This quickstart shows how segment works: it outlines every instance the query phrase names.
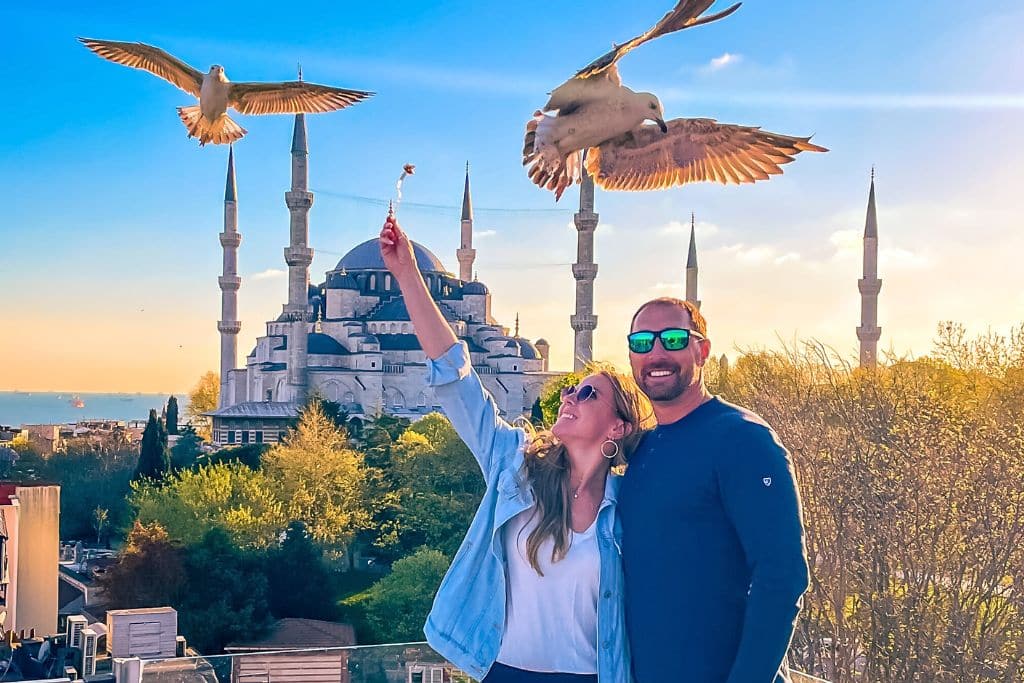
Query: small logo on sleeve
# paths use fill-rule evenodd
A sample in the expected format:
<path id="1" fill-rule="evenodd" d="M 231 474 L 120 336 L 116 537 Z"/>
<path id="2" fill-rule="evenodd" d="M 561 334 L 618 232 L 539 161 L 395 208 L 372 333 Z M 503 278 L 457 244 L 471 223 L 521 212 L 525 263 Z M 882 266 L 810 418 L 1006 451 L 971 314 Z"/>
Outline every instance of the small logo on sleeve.
<path id="1" fill-rule="evenodd" d="M 772 478 L 770 477 L 765 477 L 761 480 L 765 487 L 770 487 L 772 483 Z"/>

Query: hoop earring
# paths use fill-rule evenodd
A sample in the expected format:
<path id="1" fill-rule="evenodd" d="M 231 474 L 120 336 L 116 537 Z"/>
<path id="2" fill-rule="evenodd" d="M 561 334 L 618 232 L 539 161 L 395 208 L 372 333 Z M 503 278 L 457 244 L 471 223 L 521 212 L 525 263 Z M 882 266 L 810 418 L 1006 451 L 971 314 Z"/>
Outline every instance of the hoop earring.
<path id="1" fill-rule="evenodd" d="M 620 449 L 619 444 L 611 439 L 607 439 L 602 443 L 601 448 L 601 453 L 604 458 L 611 460 L 615 458 L 619 455 Z M 610 443 L 614 448 L 611 454 L 606 453 L 605 446 Z"/>

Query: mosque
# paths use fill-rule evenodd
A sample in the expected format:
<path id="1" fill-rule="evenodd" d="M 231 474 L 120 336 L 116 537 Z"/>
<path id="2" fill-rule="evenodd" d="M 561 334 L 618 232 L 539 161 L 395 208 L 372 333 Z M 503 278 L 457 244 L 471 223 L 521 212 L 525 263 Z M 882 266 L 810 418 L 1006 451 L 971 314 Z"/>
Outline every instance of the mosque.
<path id="1" fill-rule="evenodd" d="M 218 279 L 222 294 L 220 397 L 218 409 L 212 412 L 214 443 L 224 445 L 277 442 L 309 396 L 316 395 L 337 403 L 357 420 L 383 412 L 413 419 L 440 408 L 426 382 L 426 358 L 415 337 L 403 297 L 381 258 L 376 237 L 361 243 L 346 253 L 320 284 L 310 284 L 309 268 L 314 252 L 308 245 L 309 213 L 314 197 L 308 189 L 308 148 L 304 115 L 295 118 L 291 152 L 292 166 L 291 188 L 285 196 L 290 215 L 290 242 L 284 253 L 288 269 L 288 298 L 280 315 L 270 322 L 241 367 L 237 361 L 237 336 L 242 324 L 237 318 L 237 296 L 241 281 L 237 271 L 237 253 L 241 240 L 237 218 L 237 198 L 233 154 L 229 152 L 224 215 L 224 231 L 219 235 L 224 254 L 223 275 Z M 500 324 L 492 315 L 491 294 L 486 285 L 474 279 L 473 212 L 467 167 L 462 207 L 457 276 L 447 270 L 440 259 L 425 246 L 413 243 L 417 262 L 433 297 L 459 339 L 467 343 L 473 364 L 504 416 L 510 419 L 529 413 L 548 379 L 561 375 L 548 369 L 549 347 L 545 340 L 528 341 L 519 335 L 517 319 L 514 331 Z"/>
<path id="2" fill-rule="evenodd" d="M 314 251 L 308 246 L 309 214 L 314 195 L 308 190 L 308 148 L 304 114 L 295 117 L 291 154 L 291 189 L 284 194 L 290 214 L 290 242 L 284 253 L 288 271 L 287 300 L 279 317 L 266 323 L 266 330 L 240 368 L 237 361 L 237 336 L 242 324 L 237 318 L 237 295 L 241 282 L 237 272 L 237 253 L 241 240 L 237 218 L 237 197 L 233 153 L 229 153 L 224 210 L 224 231 L 219 235 L 225 258 L 219 283 L 222 294 L 220 395 L 218 410 L 211 412 L 214 443 L 220 446 L 278 442 L 295 419 L 305 401 L 314 395 L 336 402 L 355 420 L 385 413 L 414 419 L 440 408 L 426 384 L 426 357 L 413 333 L 405 301 L 380 256 L 376 236 L 347 252 L 319 285 L 310 283 L 309 269 Z M 467 343 L 473 365 L 506 419 L 529 414 L 545 383 L 563 374 L 549 370 L 549 345 L 543 338 L 532 342 L 519 336 L 518 319 L 512 332 L 491 316 L 491 291 L 474 277 L 473 216 L 468 167 L 462 203 L 458 276 L 448 271 L 440 259 L 425 246 L 414 243 L 415 257 L 431 293 L 458 338 Z M 586 174 L 580 187 L 580 205 L 573 219 L 578 235 L 577 262 L 571 266 L 576 285 L 575 311 L 569 318 L 574 334 L 574 370 L 580 370 L 593 356 L 593 333 L 599 320 L 594 311 L 594 284 L 599 267 L 594 260 L 594 234 L 600 218 L 594 211 L 594 183 Z M 864 267 L 858 286 L 861 297 L 861 325 L 856 329 L 862 367 L 871 368 L 877 364 L 878 322 L 878 239 L 873 168 L 863 237 Z M 692 215 L 685 274 L 685 298 L 699 306 L 697 252 Z"/>

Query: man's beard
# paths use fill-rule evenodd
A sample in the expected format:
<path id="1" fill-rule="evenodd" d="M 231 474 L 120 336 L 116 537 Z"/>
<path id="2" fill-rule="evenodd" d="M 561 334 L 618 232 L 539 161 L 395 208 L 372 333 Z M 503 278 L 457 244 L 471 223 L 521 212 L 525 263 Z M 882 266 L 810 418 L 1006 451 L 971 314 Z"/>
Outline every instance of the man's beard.
<path id="1" fill-rule="evenodd" d="M 673 401 L 683 394 L 693 383 L 696 371 L 696 367 L 691 367 L 687 370 L 678 365 L 672 364 L 660 364 L 643 367 L 639 385 L 650 401 L 657 403 Z M 675 371 L 675 381 L 670 383 L 663 381 L 656 381 L 652 382 L 647 373 L 652 370 L 660 369 Z"/>

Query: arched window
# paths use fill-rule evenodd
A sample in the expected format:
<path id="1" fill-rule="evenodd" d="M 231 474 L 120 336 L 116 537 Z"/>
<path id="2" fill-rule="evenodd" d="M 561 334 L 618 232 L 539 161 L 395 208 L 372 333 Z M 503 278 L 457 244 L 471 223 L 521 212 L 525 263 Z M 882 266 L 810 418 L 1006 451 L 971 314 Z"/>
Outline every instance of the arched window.
<path id="1" fill-rule="evenodd" d="M 397 324 L 395 323 L 391 323 L 390 326 L 390 333 L 394 335 L 397 331 Z"/>
<path id="2" fill-rule="evenodd" d="M 389 274 L 385 274 L 384 283 L 384 289 L 390 291 L 392 287 L 392 276 Z"/>
<path id="3" fill-rule="evenodd" d="M 377 286 L 376 274 L 371 274 L 369 277 L 369 284 L 368 286 L 370 290 L 375 290 Z"/>

